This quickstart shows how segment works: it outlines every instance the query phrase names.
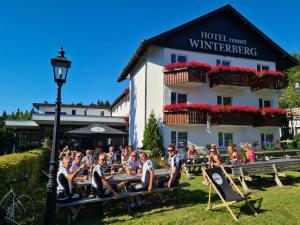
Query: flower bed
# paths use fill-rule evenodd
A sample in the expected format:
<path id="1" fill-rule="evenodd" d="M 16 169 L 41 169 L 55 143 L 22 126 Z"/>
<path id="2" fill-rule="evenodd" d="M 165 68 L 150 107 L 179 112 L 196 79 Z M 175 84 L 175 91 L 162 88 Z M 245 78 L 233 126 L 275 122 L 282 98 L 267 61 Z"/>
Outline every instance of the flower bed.
<path id="1" fill-rule="evenodd" d="M 263 89 L 283 89 L 287 84 L 285 79 L 285 75 L 282 72 L 278 71 L 266 71 L 264 70 L 256 73 L 256 77 L 253 80 L 251 87 L 251 91 L 255 91 Z"/>
<path id="2" fill-rule="evenodd" d="M 242 67 L 232 66 L 228 66 L 218 65 L 213 67 L 212 67 L 210 71 L 208 73 L 209 76 L 213 76 L 223 74 L 228 74 L 226 75 L 234 74 L 238 74 L 249 75 L 254 76 L 255 74 L 255 70 L 251 68 Z"/>

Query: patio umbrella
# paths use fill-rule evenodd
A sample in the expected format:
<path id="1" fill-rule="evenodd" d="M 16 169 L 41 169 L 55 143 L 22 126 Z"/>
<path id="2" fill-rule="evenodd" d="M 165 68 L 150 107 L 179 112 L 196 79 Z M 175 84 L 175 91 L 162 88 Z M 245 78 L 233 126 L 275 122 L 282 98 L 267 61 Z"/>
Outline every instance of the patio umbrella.
<path id="1" fill-rule="evenodd" d="M 80 128 L 76 129 L 66 132 L 67 135 L 77 137 L 87 137 L 105 135 L 126 135 L 127 133 L 101 124 L 93 124 Z"/>

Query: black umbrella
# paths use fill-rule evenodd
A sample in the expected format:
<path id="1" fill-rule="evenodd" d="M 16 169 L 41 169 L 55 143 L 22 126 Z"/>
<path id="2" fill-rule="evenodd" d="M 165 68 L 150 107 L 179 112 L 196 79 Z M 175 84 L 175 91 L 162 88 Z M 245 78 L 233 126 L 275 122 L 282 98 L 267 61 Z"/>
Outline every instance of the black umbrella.
<path id="1" fill-rule="evenodd" d="M 128 133 L 109 127 L 101 124 L 93 124 L 80 128 L 66 132 L 66 134 L 70 136 L 83 137 L 91 136 L 108 135 L 124 135 Z"/>

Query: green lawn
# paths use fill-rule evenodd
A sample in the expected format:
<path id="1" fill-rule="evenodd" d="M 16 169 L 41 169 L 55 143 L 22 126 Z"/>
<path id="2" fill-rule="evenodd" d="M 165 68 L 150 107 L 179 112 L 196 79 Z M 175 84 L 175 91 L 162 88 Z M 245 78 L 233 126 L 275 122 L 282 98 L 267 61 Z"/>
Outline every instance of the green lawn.
<path id="1" fill-rule="evenodd" d="M 79 217 L 78 225 L 109 224 L 156 224 L 207 224 L 233 224 L 235 223 L 228 211 L 224 208 L 213 211 L 205 211 L 207 204 L 208 187 L 201 185 L 202 177 L 198 176 L 194 179 L 188 181 L 183 175 L 182 182 L 188 182 L 192 185 L 185 188 L 180 191 L 180 203 L 173 200 L 168 201 L 165 205 L 161 205 L 158 201 L 148 205 L 143 209 L 138 209 L 130 216 L 126 210 L 124 201 L 116 202 L 106 205 L 103 213 L 95 206 L 89 206 L 83 210 Z M 241 224 L 253 224 L 257 225 L 266 224 L 300 224 L 300 172 L 288 172 L 287 177 L 283 179 L 284 187 L 277 187 L 274 180 L 269 177 L 261 178 L 254 182 L 250 182 L 251 194 L 254 198 L 253 202 L 258 212 L 258 217 L 252 216 L 248 208 L 242 204 L 237 204 L 238 207 L 232 207 L 238 215 Z M 66 224 L 66 211 L 61 211 L 58 215 L 58 223 L 62 225 Z M 39 224 L 42 218 L 41 212 L 44 208 L 42 199 L 38 203 L 40 215 L 38 219 Z M 213 200 L 218 200 L 215 194 Z M 44 190 L 37 195 L 41 196 Z"/>

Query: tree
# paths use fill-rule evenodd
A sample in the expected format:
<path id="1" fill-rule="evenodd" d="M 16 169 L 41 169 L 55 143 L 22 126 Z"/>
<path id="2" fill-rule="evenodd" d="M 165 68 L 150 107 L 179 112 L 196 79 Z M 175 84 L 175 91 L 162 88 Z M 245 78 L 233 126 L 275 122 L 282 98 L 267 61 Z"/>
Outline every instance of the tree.
<path id="1" fill-rule="evenodd" d="M 106 107 L 110 107 L 110 104 L 108 100 L 106 100 L 105 105 Z"/>
<path id="2" fill-rule="evenodd" d="M 300 105 L 300 95 L 298 91 L 296 91 L 294 87 L 290 85 L 284 90 L 284 91 L 282 95 L 280 96 L 278 100 L 279 100 L 279 107 L 282 108 L 289 108 L 299 107 Z"/>
<path id="3" fill-rule="evenodd" d="M 159 131 L 159 125 L 157 120 L 156 120 L 154 112 L 152 111 L 148 119 L 148 121 L 145 127 L 143 137 L 143 149 L 146 150 L 151 150 L 154 156 L 161 156 L 163 152 L 162 137 Z"/>

